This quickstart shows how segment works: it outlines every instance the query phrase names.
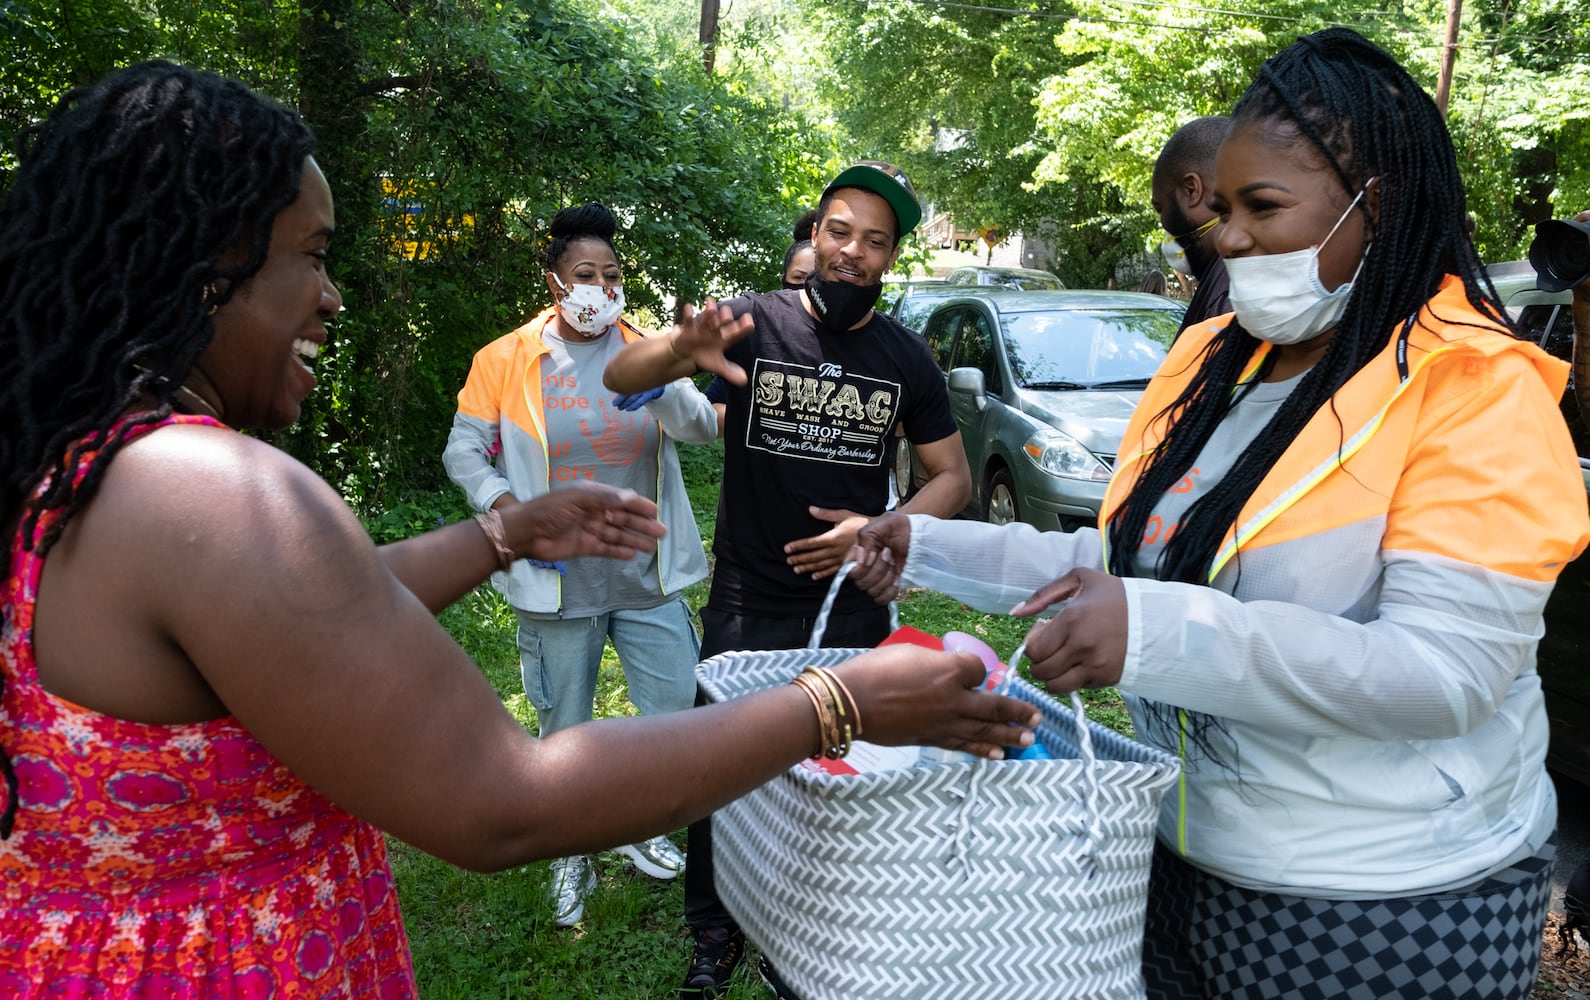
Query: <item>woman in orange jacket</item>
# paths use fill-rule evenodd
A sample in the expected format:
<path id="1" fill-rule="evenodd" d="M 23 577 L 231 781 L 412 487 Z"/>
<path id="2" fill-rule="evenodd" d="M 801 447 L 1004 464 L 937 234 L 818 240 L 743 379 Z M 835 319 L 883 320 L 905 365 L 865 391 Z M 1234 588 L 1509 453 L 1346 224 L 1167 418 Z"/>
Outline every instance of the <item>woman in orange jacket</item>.
<path id="1" fill-rule="evenodd" d="M 1150 997 L 1524 999 L 1533 983 L 1550 889 L 1556 802 L 1544 764 L 1547 724 L 1533 656 L 1555 576 L 1590 539 L 1583 484 L 1558 406 L 1567 366 L 1512 335 L 1466 230 L 1463 188 L 1443 119 L 1432 101 L 1391 57 L 1351 31 L 1336 28 L 1303 38 L 1269 61 L 1239 103 L 1217 161 L 1215 198 L 1234 314 L 1190 326 L 1168 355 L 1130 422 L 1098 528 L 1065 534 L 887 516 L 862 530 L 857 582 L 886 597 L 899 580 L 944 590 L 987 609 L 1033 614 L 1064 605 L 1027 637 L 1033 676 L 1055 692 L 1116 685 L 1127 697 L 1139 737 L 1183 756 L 1183 787 L 1165 800 L 1150 898 L 1143 967 Z"/>

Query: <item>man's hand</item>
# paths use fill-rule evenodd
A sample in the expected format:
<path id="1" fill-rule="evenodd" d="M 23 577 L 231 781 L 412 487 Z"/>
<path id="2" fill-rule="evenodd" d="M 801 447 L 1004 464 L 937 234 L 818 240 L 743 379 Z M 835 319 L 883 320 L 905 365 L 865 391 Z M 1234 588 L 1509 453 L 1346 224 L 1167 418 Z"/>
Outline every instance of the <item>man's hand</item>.
<path id="1" fill-rule="evenodd" d="M 709 297 L 699 311 L 689 304 L 683 306 L 682 319 L 667 334 L 670 352 L 680 359 L 688 357 L 699 370 L 715 373 L 736 385 L 746 385 L 747 377 L 741 366 L 727 360 L 724 354 L 725 348 L 751 331 L 754 324 L 749 313 L 736 318 L 728 307 L 717 304 Z"/>
<path id="2" fill-rule="evenodd" d="M 657 519 L 657 505 L 634 492 L 598 483 L 576 483 L 522 503 L 494 504 L 502 514 L 507 544 L 519 557 L 551 562 L 585 555 L 629 560 L 641 551 L 653 552 L 666 529 Z"/>
<path id="3" fill-rule="evenodd" d="M 822 508 L 811 505 L 808 510 L 815 518 L 835 524 L 834 528 L 822 534 L 790 542 L 784 548 L 788 563 L 795 572 L 820 580 L 834 575 L 855 543 L 859 529 L 870 520 L 865 516 L 851 511 Z"/>

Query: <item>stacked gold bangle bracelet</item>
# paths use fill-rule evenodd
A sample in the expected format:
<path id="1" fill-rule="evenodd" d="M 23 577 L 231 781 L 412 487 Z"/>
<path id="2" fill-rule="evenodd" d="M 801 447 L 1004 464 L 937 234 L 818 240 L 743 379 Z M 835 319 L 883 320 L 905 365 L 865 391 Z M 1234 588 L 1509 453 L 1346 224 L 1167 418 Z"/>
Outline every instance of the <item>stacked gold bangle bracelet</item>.
<path id="1" fill-rule="evenodd" d="M 819 732 L 819 756 L 828 759 L 840 759 L 848 754 L 853 739 L 861 735 L 861 722 L 856 702 L 846 686 L 833 672 L 823 667 L 808 666 L 791 682 L 802 689 L 811 701 L 816 712 Z"/>

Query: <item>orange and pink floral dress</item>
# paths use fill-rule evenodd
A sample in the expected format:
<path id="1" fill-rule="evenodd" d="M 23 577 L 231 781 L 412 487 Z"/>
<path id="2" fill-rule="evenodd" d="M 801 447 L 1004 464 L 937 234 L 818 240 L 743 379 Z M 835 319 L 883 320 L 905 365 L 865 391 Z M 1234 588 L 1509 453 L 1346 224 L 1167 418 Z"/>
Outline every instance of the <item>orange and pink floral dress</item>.
<path id="1" fill-rule="evenodd" d="M 22 549 L 20 535 L 12 540 L 0 614 L 0 665 L 5 676 L 0 708 L 0 743 L 19 779 L 19 809 L 12 834 L 0 846 L 0 998 L 299 999 L 318 998 L 412 998 L 416 993 L 408 947 L 382 835 L 315 792 L 272 756 L 232 716 L 194 724 L 155 725 L 108 717 L 51 695 L 39 685 L 31 638 L 42 560 Z M 214 421 L 176 415 L 163 423 L 124 432 L 131 438 L 166 424 Z"/>

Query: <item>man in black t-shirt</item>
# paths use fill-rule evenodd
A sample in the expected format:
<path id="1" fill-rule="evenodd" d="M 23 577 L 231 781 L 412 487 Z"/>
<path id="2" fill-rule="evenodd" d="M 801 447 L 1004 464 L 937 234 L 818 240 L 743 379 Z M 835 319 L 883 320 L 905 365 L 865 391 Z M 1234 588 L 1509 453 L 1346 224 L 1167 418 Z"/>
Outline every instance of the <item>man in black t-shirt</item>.
<path id="1" fill-rule="evenodd" d="M 830 583 L 865 521 L 884 512 L 889 500 L 890 448 L 902 422 L 929 478 L 902 510 L 948 517 L 963 509 L 972 490 L 966 457 L 949 408 L 945 381 L 922 339 L 873 308 L 903 237 L 919 223 L 922 211 L 907 178 L 894 166 L 870 160 L 844 170 L 824 191 L 812 237 L 817 264 L 802 289 L 752 294 L 692 311 L 665 336 L 631 344 L 610 363 L 604 380 L 617 393 L 636 393 L 703 369 L 719 373 L 727 384 L 724 473 L 713 549 L 716 560 L 710 596 L 701 611 L 704 658 L 726 651 L 804 647 Z M 680 996 L 689 1000 L 718 996 L 744 954 L 743 938 L 715 894 L 708 820 L 691 826 L 686 874 L 686 917 L 696 937 L 695 957 Z M 888 610 L 848 583 L 840 592 L 823 637 L 825 647 L 875 647 L 888 633 Z"/>
<path id="2" fill-rule="evenodd" d="M 1216 244 L 1218 216 L 1208 204 L 1215 182 L 1215 155 L 1229 128 L 1229 117 L 1204 117 L 1183 125 L 1167 142 L 1155 164 L 1151 182 L 1152 205 L 1167 236 L 1161 247 L 1167 262 L 1180 273 L 1192 275 L 1197 285 L 1181 325 L 1182 330 L 1201 320 L 1231 312 L 1226 271 Z"/>

